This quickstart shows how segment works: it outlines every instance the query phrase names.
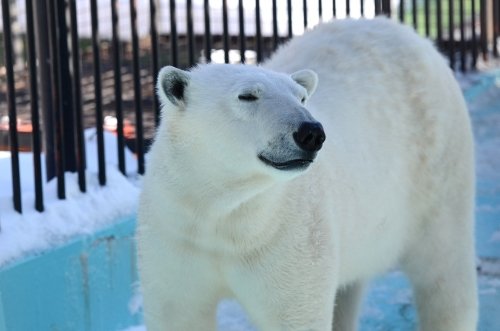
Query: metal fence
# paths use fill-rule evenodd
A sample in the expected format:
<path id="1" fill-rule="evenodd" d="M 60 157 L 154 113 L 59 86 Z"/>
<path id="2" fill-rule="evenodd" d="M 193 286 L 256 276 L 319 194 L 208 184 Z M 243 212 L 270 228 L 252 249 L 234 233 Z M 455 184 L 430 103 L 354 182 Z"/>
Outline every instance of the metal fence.
<path id="1" fill-rule="evenodd" d="M 385 15 L 411 25 L 421 34 L 434 40 L 437 46 L 448 58 L 451 68 L 462 71 L 475 70 L 478 59 L 486 60 L 491 56 L 498 57 L 498 38 L 500 31 L 500 0 L 271 0 L 154 0 L 138 2 L 130 0 L 3 0 L 0 36 L 3 40 L 0 64 L 0 147 L 10 151 L 13 207 L 22 213 L 19 153 L 28 150 L 33 156 L 35 207 L 40 212 L 44 210 L 44 179 L 56 178 L 58 197 L 64 200 L 66 187 L 64 171 L 77 172 L 80 191 L 86 192 L 86 170 L 84 128 L 96 127 L 99 184 L 106 185 L 106 153 L 104 143 L 104 118 L 111 115 L 115 119 L 119 170 L 126 175 L 125 148 L 132 149 L 137 158 L 137 172 L 142 175 L 146 169 L 144 156 L 159 120 L 158 105 L 154 92 L 154 77 L 161 66 L 172 65 L 185 68 L 200 62 L 261 62 L 287 39 L 322 21 L 332 19 L 370 17 Z M 42 149 L 46 173 L 42 174 Z"/>

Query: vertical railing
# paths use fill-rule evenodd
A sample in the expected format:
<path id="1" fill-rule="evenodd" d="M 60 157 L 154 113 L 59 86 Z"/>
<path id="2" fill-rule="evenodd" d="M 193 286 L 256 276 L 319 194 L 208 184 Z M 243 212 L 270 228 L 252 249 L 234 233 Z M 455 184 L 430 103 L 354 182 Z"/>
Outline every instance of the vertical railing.
<path id="1" fill-rule="evenodd" d="M 32 140 L 33 162 L 34 177 L 35 197 L 35 209 L 41 213 L 44 209 L 42 180 L 41 159 L 41 139 L 39 115 L 38 90 L 35 44 L 34 17 L 33 0 L 26 0 L 26 25 L 27 43 L 28 67 L 30 96 L 30 103 L 32 130 Z"/>
<path id="2" fill-rule="evenodd" d="M 292 0 L 287 0 L 287 14 L 288 22 L 287 20 L 288 26 L 288 38 L 292 38 L 293 36 L 293 32 L 292 13 Z M 335 7 L 335 0 L 334 2 L 334 9 Z"/>
<path id="3" fill-rule="evenodd" d="M 92 39 L 92 46 L 94 77 L 95 116 L 98 159 L 98 177 L 100 185 L 105 185 L 106 183 L 105 155 L 104 148 L 103 115 L 102 104 L 101 59 L 100 54 L 100 45 L 97 4 L 97 0 L 90 0 L 91 8 Z"/>
<path id="4" fill-rule="evenodd" d="M 204 40 L 205 42 L 205 58 L 207 63 L 211 62 L 211 52 L 212 46 L 211 41 L 212 35 L 211 37 L 210 18 L 210 7 L 209 0 L 204 0 L 204 18 L 205 36 Z M 242 0 L 240 0 L 240 5 L 241 3 Z"/>
<path id="5" fill-rule="evenodd" d="M 481 48 L 483 59 L 486 60 L 488 55 L 487 26 L 487 0 L 480 0 L 480 29 L 481 33 L 480 37 L 481 41 Z"/>
<path id="6" fill-rule="evenodd" d="M 81 192 L 86 192 L 86 176 L 85 172 L 86 168 L 85 142 L 82 103 L 81 78 L 78 29 L 76 0 L 69 0 L 70 24 L 71 46 L 71 62 L 72 80 L 73 106 L 75 119 L 76 155 L 76 166 L 78 174 L 78 184 Z"/>
<path id="7" fill-rule="evenodd" d="M 471 29 L 472 37 L 471 35 L 472 47 L 472 58 L 471 67 L 476 69 L 478 53 L 478 48 L 476 32 L 476 4 L 476 0 L 471 0 Z"/>
<path id="8" fill-rule="evenodd" d="M 374 0 L 374 7 L 375 15 L 380 15 L 382 11 L 382 9 L 381 0 Z"/>
<path id="9" fill-rule="evenodd" d="M 425 36 L 427 36 L 427 38 L 430 34 L 430 0 L 424 0 L 424 14 L 425 18 L 424 22 L 425 30 Z M 441 0 L 437 0 L 439 1 Z"/>
<path id="10" fill-rule="evenodd" d="M 303 0 L 303 24 L 304 28 L 307 28 L 308 26 L 308 13 L 307 0 Z M 347 1 L 349 0 L 345 0 Z"/>
<path id="11" fill-rule="evenodd" d="M 400 22 L 403 23 L 405 22 L 405 0 L 400 0 L 399 9 L 398 11 L 399 19 Z"/>
<path id="12" fill-rule="evenodd" d="M 255 35 L 256 40 L 256 44 L 257 62 L 262 62 L 263 58 L 262 42 L 261 23 L 260 4 L 260 0 L 256 0 L 255 7 L 256 32 L 256 37 Z"/>
<path id="13" fill-rule="evenodd" d="M 449 64 L 452 69 L 456 68 L 455 67 L 455 41 L 454 39 L 455 25 L 454 4 L 455 0 L 448 0 L 448 50 Z"/>
<path id="14" fill-rule="evenodd" d="M 118 0 L 111 0 L 112 30 L 112 41 L 113 63 L 114 92 L 115 112 L 117 123 L 116 129 L 117 131 L 117 146 L 118 168 L 122 174 L 126 175 L 125 152 L 124 129 L 123 121 L 124 121 L 123 113 L 122 92 L 122 82 L 121 65 L 120 44 L 119 20 L 118 9 Z"/>
<path id="15" fill-rule="evenodd" d="M 176 66 L 178 66 L 178 55 L 177 36 L 176 13 L 176 5 L 175 0 L 170 0 L 169 2 L 170 14 L 170 36 L 171 58 L 171 65 Z"/>
<path id="16" fill-rule="evenodd" d="M 246 54 L 245 56 L 246 48 L 246 41 L 245 28 L 245 24 L 244 9 L 243 0 L 239 0 L 238 5 L 238 11 L 239 33 L 239 41 L 240 59 L 241 63 L 245 63 L 246 59 Z"/>
<path id="17" fill-rule="evenodd" d="M 64 153 L 64 133 L 62 119 L 61 120 L 62 114 L 61 79 L 60 71 L 63 70 L 60 64 L 59 49 L 58 44 L 60 35 L 57 31 L 58 27 L 57 16 L 57 7 L 58 3 L 55 1 L 47 1 L 47 16 L 49 23 L 50 58 L 51 72 L 51 86 L 52 100 L 54 107 L 50 112 L 51 117 L 48 118 L 53 122 L 54 133 L 55 160 L 57 183 L 57 195 L 59 199 L 66 199 L 65 178 L 64 174 L 65 170 L 65 162 L 66 156 Z"/>
<path id="18" fill-rule="evenodd" d="M 160 118 L 160 112 L 158 100 L 157 96 L 155 92 L 156 84 L 156 80 L 157 74 L 159 70 L 159 58 L 158 41 L 157 18 L 157 7 L 156 0 L 149 0 L 150 10 L 150 21 L 151 43 L 151 67 L 153 79 L 153 109 L 155 116 L 155 126 L 158 126 Z"/>
<path id="19" fill-rule="evenodd" d="M 440 46 L 443 40 L 442 29 L 443 28 L 442 21 L 442 0 L 437 0 L 436 3 L 436 36 L 437 44 Z"/>
<path id="20" fill-rule="evenodd" d="M 492 42 L 493 56 L 498 57 L 499 55 L 498 47 L 498 43 L 497 40 L 500 34 L 500 4 L 498 0 L 493 0 L 492 7 L 492 15 L 493 35 Z"/>
<path id="21" fill-rule="evenodd" d="M 189 66 L 193 66 L 195 63 L 195 55 L 194 36 L 193 25 L 192 4 L 192 0 L 186 0 L 186 12 L 187 32 L 188 54 L 188 58 Z"/>
<path id="22" fill-rule="evenodd" d="M 228 15 L 227 0 L 223 0 L 222 3 L 222 15 L 223 37 L 223 43 L 224 57 L 224 61 L 225 63 L 229 63 L 230 59 L 229 58 L 229 38 Z"/>
<path id="23" fill-rule="evenodd" d="M 465 15 L 464 0 L 459 0 L 459 22 L 460 28 L 459 26 L 460 32 L 460 70 L 463 72 L 467 71 L 466 70 L 466 52 L 465 19 Z"/>
<path id="24" fill-rule="evenodd" d="M 15 88 L 13 56 L 12 37 L 11 25 L 10 8 L 9 0 L 2 0 L 2 13 L 3 21 L 4 43 L 4 54 L 7 85 L 7 98 L 9 122 L 9 140 L 11 157 L 12 185 L 13 199 L 14 209 L 20 213 L 22 212 L 21 191 L 20 175 L 18 147 L 17 124 L 17 116 L 15 94 Z"/>
<path id="25" fill-rule="evenodd" d="M 276 0 L 272 0 L 272 30 L 273 46 L 273 50 L 276 50 L 278 46 L 279 42 L 278 33 L 278 23 L 277 6 L 277 2 Z"/>
<path id="26" fill-rule="evenodd" d="M 412 22 L 413 26 L 417 31 L 418 27 L 418 9 L 417 0 L 413 0 L 411 1 L 412 5 L 411 7 L 412 9 Z M 449 1 L 453 1 L 455 0 L 451 0 Z"/>
<path id="27" fill-rule="evenodd" d="M 133 59 L 133 76 L 134 94 L 135 124 L 136 130 L 135 149 L 137 157 L 137 168 L 139 174 L 145 174 L 145 169 L 144 147 L 143 126 L 142 97 L 141 94 L 141 82 L 139 56 L 139 46 L 137 26 L 137 17 L 136 0 L 130 0 L 130 18 L 131 32 Z"/>

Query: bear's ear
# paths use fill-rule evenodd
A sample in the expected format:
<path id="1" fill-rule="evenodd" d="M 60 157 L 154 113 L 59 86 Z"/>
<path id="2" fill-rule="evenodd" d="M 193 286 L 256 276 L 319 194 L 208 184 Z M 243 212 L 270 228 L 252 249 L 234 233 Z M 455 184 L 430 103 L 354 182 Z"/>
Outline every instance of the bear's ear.
<path id="1" fill-rule="evenodd" d="M 186 71 L 170 66 L 166 66 L 160 70 L 158 75 L 157 86 L 157 93 L 161 103 L 165 105 L 168 101 L 177 106 L 181 106 L 185 104 L 185 94 L 190 78 L 190 73 Z"/>
<path id="2" fill-rule="evenodd" d="M 307 90 L 308 96 L 311 96 L 314 92 L 317 86 L 318 81 L 318 77 L 316 73 L 313 71 L 308 69 L 304 69 L 293 73 L 291 74 L 291 78 L 300 85 L 302 86 Z"/>

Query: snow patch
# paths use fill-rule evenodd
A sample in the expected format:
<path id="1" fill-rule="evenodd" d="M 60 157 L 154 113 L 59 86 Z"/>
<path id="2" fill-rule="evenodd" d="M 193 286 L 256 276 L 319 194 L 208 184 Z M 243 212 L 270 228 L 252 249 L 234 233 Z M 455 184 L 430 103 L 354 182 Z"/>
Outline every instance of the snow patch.
<path id="1" fill-rule="evenodd" d="M 144 326 L 134 326 L 130 327 L 126 329 L 120 330 L 123 331 L 147 331 L 146 327 Z"/>
<path id="2" fill-rule="evenodd" d="M 493 233 L 490 239 L 490 242 L 500 242 L 500 231 L 497 231 Z"/>
<path id="3" fill-rule="evenodd" d="M 38 254 L 48 249 L 59 246 L 80 235 L 89 235 L 112 224 L 117 221 L 136 213 L 140 189 L 132 181 L 117 170 L 117 139 L 112 133 L 105 132 L 104 137 L 107 162 L 106 173 L 107 180 L 106 185 L 102 186 L 98 182 L 96 129 L 85 130 L 87 166 L 86 176 L 87 182 L 87 193 L 81 193 L 78 184 L 78 174 L 65 172 L 65 185 L 66 200 L 60 200 L 57 196 L 57 180 L 55 179 L 43 184 L 44 202 L 45 211 L 41 213 L 34 209 L 35 198 L 32 153 L 19 153 L 20 165 L 23 213 L 19 214 L 12 207 L 11 189 L 12 185 L 10 152 L 2 152 L 0 156 L 0 267 L 4 266 L 28 255 Z M 131 172 L 136 171 L 136 160 L 132 153 L 126 150 L 126 157 L 127 165 Z M 46 164 L 42 155 L 42 165 Z M 42 166 L 42 175 L 46 171 Z"/>
<path id="4" fill-rule="evenodd" d="M 140 285 L 138 282 L 132 285 L 133 289 L 133 295 L 129 302 L 128 307 L 129 311 L 131 315 L 135 315 L 141 311 L 143 306 L 143 297 Z"/>
<path id="5" fill-rule="evenodd" d="M 87 193 L 80 192 L 77 183 L 77 174 L 71 173 L 65 173 L 67 200 L 58 200 L 47 203 L 43 214 L 33 210 L 20 214 L 12 210 L 2 209 L 0 216 L 1 227 L 0 238 L 0 267 L 22 256 L 39 253 L 47 249 L 59 246 L 79 235 L 90 235 L 122 218 L 132 215 L 136 212 L 139 189 L 130 183 L 123 175 L 113 168 L 107 167 L 107 185 L 101 187 L 98 183 L 97 175 L 87 173 L 88 179 Z M 47 191 L 56 191 L 56 180 L 51 180 L 46 187 Z"/>

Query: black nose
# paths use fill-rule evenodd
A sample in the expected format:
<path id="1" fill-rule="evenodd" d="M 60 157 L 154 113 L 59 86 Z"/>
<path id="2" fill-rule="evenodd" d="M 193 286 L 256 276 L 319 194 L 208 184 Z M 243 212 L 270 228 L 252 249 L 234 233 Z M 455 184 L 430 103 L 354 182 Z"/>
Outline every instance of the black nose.
<path id="1" fill-rule="evenodd" d="M 321 149 L 322 145 L 326 138 L 322 125 L 318 122 L 304 122 L 299 126 L 298 131 L 294 132 L 293 136 L 295 141 L 300 148 L 306 151 L 313 152 L 317 151 Z"/>

